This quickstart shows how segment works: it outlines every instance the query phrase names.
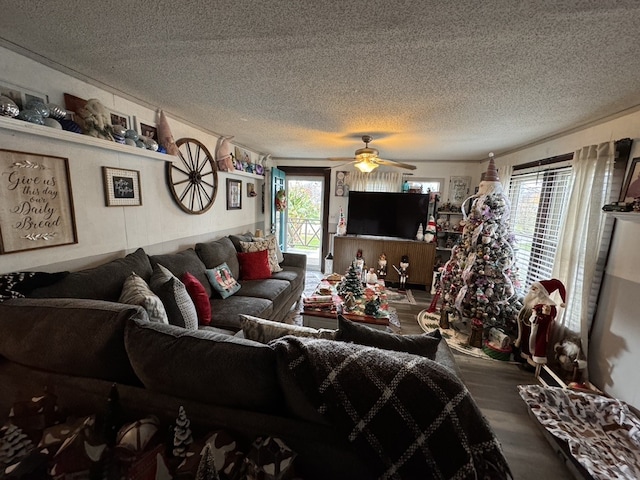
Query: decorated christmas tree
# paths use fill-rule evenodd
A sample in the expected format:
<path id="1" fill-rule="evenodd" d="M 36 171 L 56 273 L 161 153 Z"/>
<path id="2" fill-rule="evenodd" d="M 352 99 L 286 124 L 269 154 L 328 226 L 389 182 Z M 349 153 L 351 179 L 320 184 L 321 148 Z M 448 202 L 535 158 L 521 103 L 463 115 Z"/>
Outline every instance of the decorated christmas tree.
<path id="1" fill-rule="evenodd" d="M 463 202 L 462 209 L 465 215 L 464 231 L 452 249 L 451 257 L 444 267 L 441 281 L 443 308 L 457 313 L 457 328 L 478 326 L 480 321 L 485 332 L 491 327 L 497 327 L 509 334 L 515 333 L 517 329 L 516 318 L 521 305 L 516 294 L 517 281 L 515 271 L 514 237 L 509 228 L 510 203 L 504 194 L 500 183 L 492 154 L 490 154 L 490 161 L 485 177 L 481 182 L 478 193 Z"/>
<path id="2" fill-rule="evenodd" d="M 340 296 L 345 296 L 349 292 L 353 293 L 354 297 L 359 297 L 364 294 L 364 290 L 362 286 L 361 280 L 356 270 L 355 266 L 351 264 L 344 278 L 338 286 L 337 291 Z"/>

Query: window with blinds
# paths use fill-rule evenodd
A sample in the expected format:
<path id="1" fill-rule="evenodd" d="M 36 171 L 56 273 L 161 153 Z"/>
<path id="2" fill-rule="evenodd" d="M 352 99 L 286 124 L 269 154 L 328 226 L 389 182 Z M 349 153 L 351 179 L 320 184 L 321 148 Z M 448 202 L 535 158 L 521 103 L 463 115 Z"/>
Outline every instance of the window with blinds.
<path id="1" fill-rule="evenodd" d="M 508 196 L 511 202 L 511 226 L 516 242 L 516 265 L 522 294 L 526 293 L 533 282 L 552 278 L 553 264 L 557 248 L 564 212 L 570 193 L 571 167 L 565 166 L 531 173 L 514 173 L 511 178 Z"/>

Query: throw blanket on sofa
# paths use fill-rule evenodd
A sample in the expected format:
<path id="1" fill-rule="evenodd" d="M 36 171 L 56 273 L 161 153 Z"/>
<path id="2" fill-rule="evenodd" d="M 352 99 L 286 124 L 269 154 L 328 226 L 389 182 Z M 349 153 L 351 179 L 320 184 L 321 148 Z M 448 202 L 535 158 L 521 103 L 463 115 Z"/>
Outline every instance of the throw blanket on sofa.
<path id="1" fill-rule="evenodd" d="M 281 363 L 288 365 L 288 372 L 315 408 L 340 429 L 381 479 L 429 478 L 440 479 L 511 479 L 511 474 L 497 439 L 466 388 L 449 369 L 424 357 L 336 341 L 287 336 L 272 342 Z"/>

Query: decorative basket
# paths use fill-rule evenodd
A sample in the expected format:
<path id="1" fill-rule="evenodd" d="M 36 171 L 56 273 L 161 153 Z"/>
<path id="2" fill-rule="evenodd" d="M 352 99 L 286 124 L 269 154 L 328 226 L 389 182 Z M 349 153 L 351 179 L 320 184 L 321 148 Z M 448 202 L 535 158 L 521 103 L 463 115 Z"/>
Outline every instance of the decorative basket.
<path id="1" fill-rule="evenodd" d="M 506 348 L 499 348 L 491 344 L 487 341 L 485 341 L 482 349 L 486 355 L 492 358 L 503 361 L 509 361 L 511 356 L 512 350 L 511 346 L 507 346 Z"/>

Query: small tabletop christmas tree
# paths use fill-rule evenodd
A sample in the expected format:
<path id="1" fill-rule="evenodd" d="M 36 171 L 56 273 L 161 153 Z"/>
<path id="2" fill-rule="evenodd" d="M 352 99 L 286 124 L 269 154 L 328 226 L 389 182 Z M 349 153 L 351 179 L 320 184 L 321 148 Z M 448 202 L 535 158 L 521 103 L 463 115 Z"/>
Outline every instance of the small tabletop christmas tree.
<path id="1" fill-rule="evenodd" d="M 521 305 L 516 296 L 516 287 L 517 281 L 514 268 L 514 237 L 510 230 L 509 223 L 510 204 L 503 192 L 500 184 L 492 154 L 490 154 L 489 167 L 477 193 L 462 203 L 466 221 L 462 234 L 452 250 L 451 257 L 444 267 L 441 280 L 443 304 L 441 308 L 457 311 L 460 317 L 469 320 L 468 324 L 469 328 L 473 319 L 479 320 L 486 331 L 490 327 L 502 328 L 508 333 L 514 332 L 517 326 L 516 321 Z"/>
<path id="2" fill-rule="evenodd" d="M 361 280 L 353 264 L 351 264 L 344 278 L 338 286 L 337 291 L 340 296 L 345 296 L 349 292 L 353 293 L 354 297 L 359 297 L 364 294 L 364 290 L 362 286 Z"/>
<path id="3" fill-rule="evenodd" d="M 173 443 L 174 447 L 172 452 L 175 457 L 184 457 L 190 444 L 193 443 L 193 439 L 192 432 L 190 428 L 190 421 L 186 415 L 184 407 L 180 405 L 178 416 L 176 420 L 176 425 L 174 429 L 174 439 Z"/>

